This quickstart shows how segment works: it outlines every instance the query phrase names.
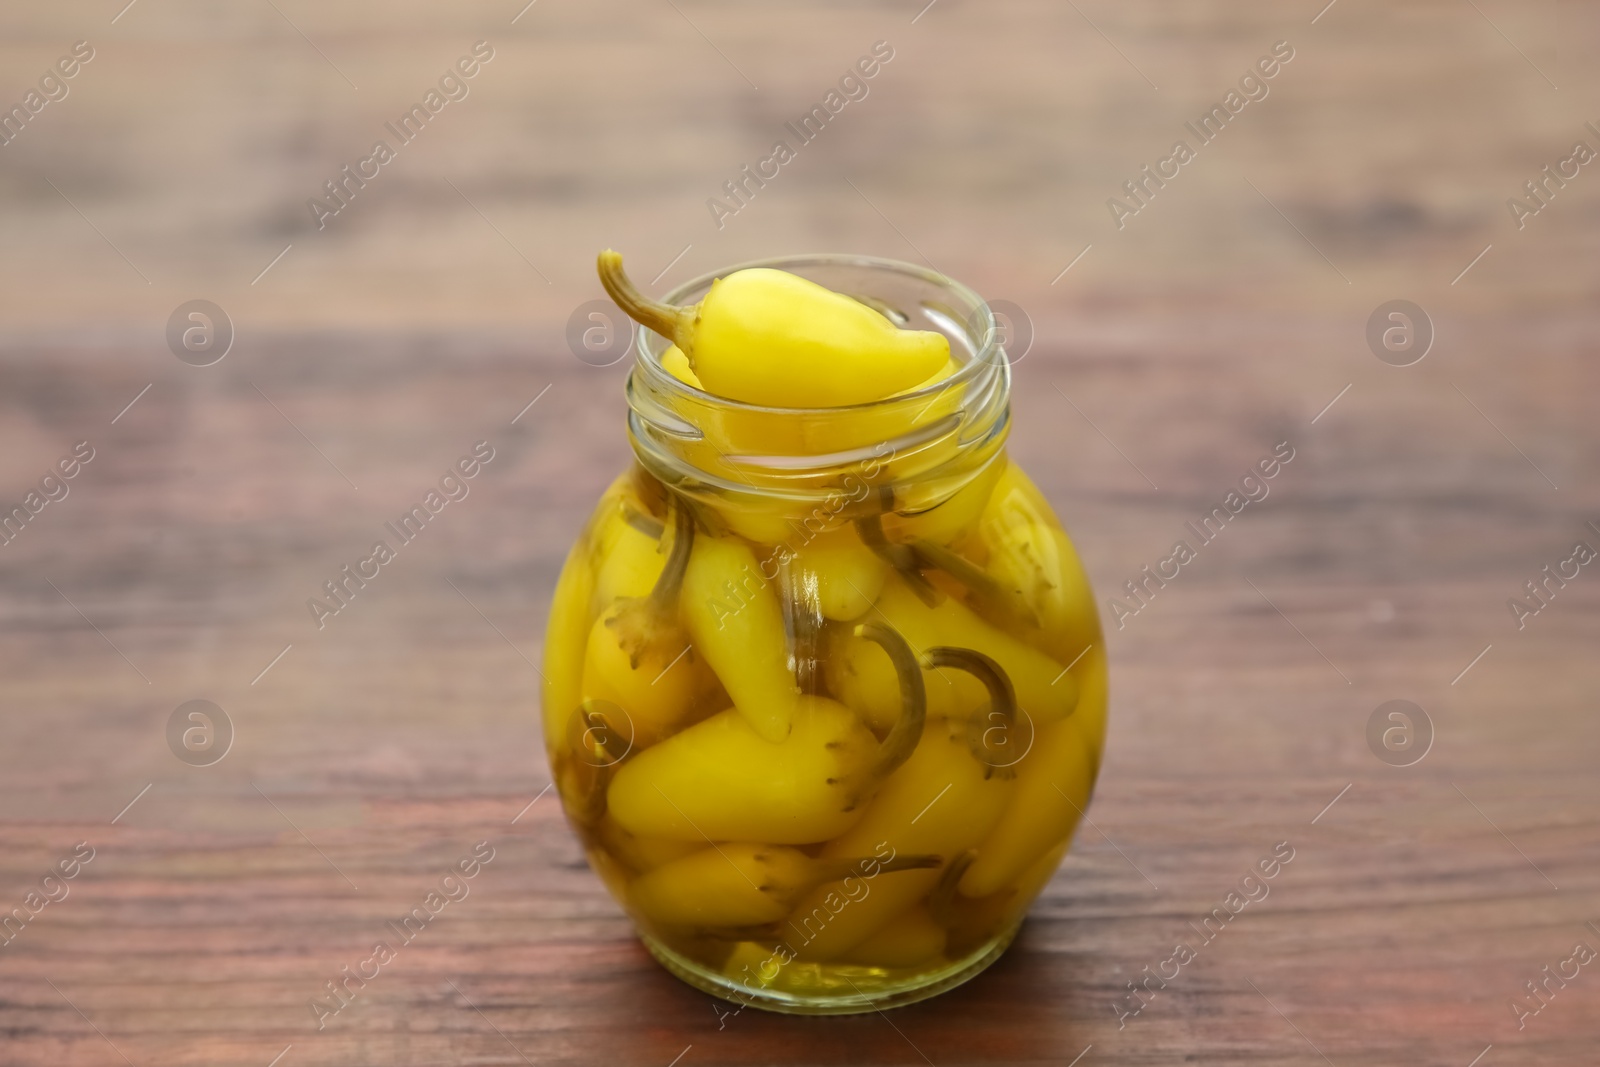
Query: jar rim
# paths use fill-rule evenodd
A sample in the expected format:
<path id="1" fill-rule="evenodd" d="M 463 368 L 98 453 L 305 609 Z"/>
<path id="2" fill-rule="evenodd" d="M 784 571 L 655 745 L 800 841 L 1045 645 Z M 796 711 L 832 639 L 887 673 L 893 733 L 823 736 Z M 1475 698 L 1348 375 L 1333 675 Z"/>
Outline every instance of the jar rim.
<path id="1" fill-rule="evenodd" d="M 719 396 L 681 381 L 660 362 L 671 340 L 641 326 L 634 333 L 635 361 L 627 383 L 629 434 L 639 461 L 670 484 L 700 484 L 727 497 L 780 498 L 801 504 L 832 493 L 850 470 L 878 485 L 918 483 L 920 493 L 954 492 L 1002 447 L 1009 427 L 1010 367 L 992 309 L 975 291 L 934 270 L 896 260 L 853 254 L 798 254 L 747 262 L 706 274 L 675 287 L 666 299 L 676 305 L 699 300 L 715 280 L 739 269 L 762 267 L 788 270 L 863 301 L 900 325 L 939 331 L 949 338 L 951 357 L 961 364 L 953 374 L 922 388 L 859 404 L 816 408 L 760 406 Z M 710 426 L 718 428 L 714 444 L 706 448 Z"/>
<path id="2" fill-rule="evenodd" d="M 665 369 L 660 359 L 672 341 L 635 322 L 633 344 L 635 370 L 643 370 L 652 387 L 681 392 L 741 411 L 770 414 L 776 417 L 803 415 L 825 417 L 831 413 L 859 413 L 888 404 L 923 398 L 930 400 L 952 389 L 960 389 L 1008 362 L 992 308 L 975 290 L 936 270 L 892 258 L 849 253 L 799 253 L 736 263 L 701 275 L 680 284 L 662 297 L 663 302 L 676 306 L 688 302 L 690 295 L 707 290 L 715 280 L 743 269 L 766 268 L 789 271 L 796 267 L 858 266 L 906 275 L 946 290 L 974 309 L 975 323 L 941 315 L 949 324 L 981 339 L 971 356 L 954 374 L 915 391 L 855 404 L 823 407 L 791 407 L 751 404 L 710 393 L 680 380 Z M 924 305 L 925 313 L 934 311 Z"/>

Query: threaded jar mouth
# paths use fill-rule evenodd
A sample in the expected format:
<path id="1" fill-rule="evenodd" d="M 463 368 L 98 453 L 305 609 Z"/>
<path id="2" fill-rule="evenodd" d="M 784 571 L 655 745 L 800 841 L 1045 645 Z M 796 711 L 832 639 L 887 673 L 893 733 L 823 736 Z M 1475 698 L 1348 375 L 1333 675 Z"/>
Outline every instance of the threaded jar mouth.
<path id="1" fill-rule="evenodd" d="M 677 379 L 660 362 L 671 341 L 640 325 L 634 333 L 635 362 L 627 383 L 630 437 L 641 464 L 663 481 L 693 495 L 704 492 L 759 499 L 759 506 L 807 509 L 847 488 L 892 486 L 903 496 L 915 484 L 919 507 L 934 507 L 979 473 L 1000 450 L 1009 428 L 1009 365 L 991 307 L 974 290 L 930 269 L 892 259 L 840 254 L 804 254 L 737 264 L 686 282 L 662 298 L 675 306 L 699 301 L 717 278 L 754 266 L 791 272 L 874 307 L 901 327 L 942 332 L 960 366 L 950 377 L 918 390 L 863 404 L 820 408 L 771 407 L 744 403 L 709 394 Z M 862 511 L 874 509 L 878 492 L 864 495 Z"/>

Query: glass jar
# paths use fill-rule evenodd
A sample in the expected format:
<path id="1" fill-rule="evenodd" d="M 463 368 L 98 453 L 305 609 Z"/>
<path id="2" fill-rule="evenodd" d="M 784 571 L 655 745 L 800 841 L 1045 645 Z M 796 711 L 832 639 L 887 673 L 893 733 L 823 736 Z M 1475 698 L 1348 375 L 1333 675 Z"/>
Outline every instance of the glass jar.
<path id="1" fill-rule="evenodd" d="M 1107 696 L 1106 658 L 1094 600 L 1072 545 L 1042 495 L 1007 455 L 1010 370 L 988 306 L 970 289 L 914 265 L 866 257 L 805 255 L 746 265 L 783 268 L 868 303 L 904 327 L 944 332 L 960 368 L 940 383 L 869 404 L 829 409 L 767 409 L 707 395 L 663 366 L 668 341 L 641 327 L 627 389 L 635 464 L 610 486 L 566 562 L 554 595 L 545 648 L 544 737 L 562 802 L 593 866 L 662 964 L 695 987 L 738 1003 L 794 1013 L 849 1013 L 914 1002 L 969 979 L 999 956 L 1066 851 L 1094 784 L 1103 744 Z M 699 301 L 715 278 L 708 274 L 666 297 L 674 305 Z"/>

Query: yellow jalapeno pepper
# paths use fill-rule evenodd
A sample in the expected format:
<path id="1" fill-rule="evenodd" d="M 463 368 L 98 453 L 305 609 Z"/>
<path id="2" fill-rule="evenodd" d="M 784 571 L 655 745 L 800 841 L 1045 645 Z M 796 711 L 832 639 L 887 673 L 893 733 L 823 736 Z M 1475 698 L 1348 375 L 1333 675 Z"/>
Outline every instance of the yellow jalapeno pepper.
<path id="1" fill-rule="evenodd" d="M 1041 495 L 1019 467 L 1007 463 L 977 525 L 989 559 L 986 570 L 1016 616 L 1043 631 L 1045 641 L 1058 648 L 1083 647 L 1090 642 L 1097 627 L 1091 593 L 1078 556 Z"/>
<path id="2" fill-rule="evenodd" d="M 905 644 L 886 628 L 866 625 L 858 629 L 881 644 L 900 665 L 903 702 L 902 716 L 880 744 L 853 710 L 830 699 L 808 695 L 797 699 L 791 730 L 781 742 L 767 741 L 735 708 L 723 711 L 634 756 L 618 770 L 609 787 L 608 810 L 622 827 L 637 835 L 684 841 L 758 841 L 779 844 L 809 844 L 836 838 L 861 818 L 863 807 L 881 781 L 911 756 L 922 733 L 926 705 L 920 675 Z"/>
<path id="3" fill-rule="evenodd" d="M 924 905 L 915 905 L 839 957 L 842 962 L 878 967 L 909 968 L 927 964 L 944 952 L 947 941 L 947 929 L 936 921 Z"/>
<path id="4" fill-rule="evenodd" d="M 843 859 L 814 857 L 792 847 L 742 843 L 715 844 L 661 865 L 634 880 L 627 891 L 630 903 L 651 921 L 664 926 L 733 927 L 773 923 L 786 916 L 800 895 L 820 884 L 860 875 L 872 857 Z M 938 856 L 898 856 L 886 864 L 875 864 L 878 874 L 939 866 Z"/>
<path id="5" fill-rule="evenodd" d="M 942 501 L 929 505 L 920 503 L 919 497 L 932 489 L 904 491 L 905 499 L 897 501 L 899 508 L 884 515 L 884 528 L 889 537 L 897 541 L 925 540 L 945 545 L 973 531 L 1008 464 L 1004 457 L 1000 456 L 988 462 Z"/>
<path id="6" fill-rule="evenodd" d="M 681 725 L 692 711 L 696 695 L 706 686 L 699 659 L 679 618 L 678 601 L 694 540 L 694 524 L 685 505 L 674 507 L 675 523 L 671 553 L 647 596 L 619 598 L 597 618 L 590 629 L 584 663 L 582 686 L 587 699 L 612 702 L 624 710 L 635 746 L 647 746 Z"/>
<path id="7" fill-rule="evenodd" d="M 698 537 L 684 574 L 680 599 L 682 614 L 699 654 L 705 658 L 733 701 L 736 710 L 761 739 L 781 742 L 791 730 L 801 696 L 788 657 L 782 608 L 752 549 L 733 537 Z"/>
<path id="8" fill-rule="evenodd" d="M 842 962 L 893 968 L 926 967 L 945 952 L 948 941 L 947 929 L 956 921 L 957 915 L 953 908 L 957 884 L 974 854 L 969 850 L 944 865 L 938 881 L 929 893 L 925 902 L 913 906 L 841 957 Z"/>
<path id="9" fill-rule="evenodd" d="M 1031 748 L 1016 765 L 1016 788 L 1007 808 L 991 837 L 978 846 L 975 859 L 959 884 L 960 892 L 969 897 L 987 896 L 1013 881 L 1047 851 L 1071 837 L 1086 807 L 1095 779 L 1095 769 L 1074 718 L 1040 726 Z"/>
<path id="10" fill-rule="evenodd" d="M 704 386 L 692 368 L 686 355 L 675 345 L 671 345 L 661 355 L 661 365 L 674 377 L 698 390 L 705 391 Z"/>
<path id="11" fill-rule="evenodd" d="M 636 874 L 642 874 L 671 861 L 679 859 L 695 851 L 697 847 L 694 843 L 636 835 L 623 827 L 607 812 L 599 821 L 595 833 L 602 848 Z"/>
<path id="12" fill-rule="evenodd" d="M 554 591 L 542 672 L 542 699 L 545 710 L 544 731 L 547 752 L 556 755 L 565 741 L 565 731 L 568 717 L 581 701 L 581 686 L 585 649 L 590 626 L 590 603 L 595 582 L 594 574 L 581 541 L 569 554 Z"/>
<path id="13" fill-rule="evenodd" d="M 863 543 L 851 528 L 844 527 L 819 534 L 793 550 L 792 566 L 807 581 L 814 581 L 820 614 L 828 619 L 843 622 L 855 620 L 868 612 L 881 590 L 888 574 L 888 568 L 884 561 Z"/>
<path id="14" fill-rule="evenodd" d="M 597 611 L 612 606 L 618 599 L 645 597 L 659 579 L 667 558 L 663 555 L 663 541 L 671 539 L 657 523 L 652 531 L 619 518 L 616 530 L 611 532 L 609 550 L 602 555 L 594 576 L 593 601 Z"/>
<path id="15" fill-rule="evenodd" d="M 707 391 L 736 401 L 772 407 L 837 407 L 875 400 L 925 382 L 950 360 L 949 340 L 937 332 L 902 330 L 874 308 L 788 272 L 764 268 L 742 269 L 717 280 L 698 306 L 672 307 L 643 297 L 623 272 L 621 255 L 608 249 L 598 257 L 600 279 L 613 300 L 632 318 L 676 344 Z"/>

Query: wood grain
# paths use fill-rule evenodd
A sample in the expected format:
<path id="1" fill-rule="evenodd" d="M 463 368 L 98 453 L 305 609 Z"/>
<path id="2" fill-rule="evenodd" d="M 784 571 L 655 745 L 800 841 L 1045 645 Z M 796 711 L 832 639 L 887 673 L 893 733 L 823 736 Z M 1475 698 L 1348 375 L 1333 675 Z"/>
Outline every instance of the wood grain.
<path id="1" fill-rule="evenodd" d="M 0 14 L 0 101 L 14 98 L 78 38 L 98 55 L 0 158 L 0 501 L 18 498 L 80 439 L 97 455 L 0 555 L 4 729 L 0 736 L 0 913 L 83 841 L 95 858 L 0 951 L 0 1064 L 607 1064 L 1127 1064 L 1586 1064 L 1600 1032 L 1600 973 L 1587 966 L 1519 1029 L 1508 1002 L 1582 940 L 1600 949 L 1600 721 L 1594 714 L 1600 580 L 1587 567 L 1519 630 L 1505 602 L 1581 539 L 1600 548 L 1596 242 L 1600 181 L 1585 168 L 1519 231 L 1504 204 L 1596 122 L 1598 24 L 1582 4 L 1339 3 L 1323 13 L 1261 3 L 932 5 L 534 4 L 464 3 L 214 5 L 146 0 L 23 7 Z M 1282 440 L 1296 455 L 1257 502 L 1110 638 L 1114 691 L 1106 763 L 1087 826 L 1013 948 L 983 977 L 926 1005 L 839 1020 L 734 1014 L 658 969 L 586 866 L 549 793 L 534 705 L 544 612 L 560 561 L 604 484 L 627 459 L 621 367 L 585 366 L 564 341 L 571 310 L 598 296 L 590 257 L 604 243 L 624 247 L 665 286 L 751 256 L 828 247 L 924 260 L 1026 310 L 1036 339 L 1016 368 L 1014 452 L 1058 505 L 1105 602 Z M 319 232 L 304 203 L 479 38 L 497 55 L 415 143 Z M 1119 231 L 1104 204 L 1280 38 L 1297 52 L 1259 101 Z M 470 490 L 320 631 L 304 603 L 481 439 L 496 452 Z M 817 140 L 719 231 L 703 204 L 879 39 L 896 55 Z M 321 1031 L 310 1003 L 482 840 L 496 858 Z M 168 314 L 197 296 L 226 307 L 238 337 L 220 364 L 190 368 L 166 350 Z M 1395 297 L 1427 308 L 1438 338 L 1415 367 L 1380 364 L 1363 339 L 1369 313 Z M 1367 749 L 1367 717 L 1397 697 L 1426 708 L 1436 736 L 1420 764 L 1390 768 Z M 187 767 L 166 745 L 172 709 L 197 697 L 221 705 L 237 734 L 220 763 Z M 1191 930 L 1280 841 L 1296 858 L 1210 945 Z M 1182 940 L 1197 957 L 1119 1028 L 1119 999 Z"/>

